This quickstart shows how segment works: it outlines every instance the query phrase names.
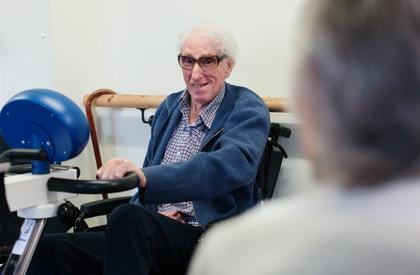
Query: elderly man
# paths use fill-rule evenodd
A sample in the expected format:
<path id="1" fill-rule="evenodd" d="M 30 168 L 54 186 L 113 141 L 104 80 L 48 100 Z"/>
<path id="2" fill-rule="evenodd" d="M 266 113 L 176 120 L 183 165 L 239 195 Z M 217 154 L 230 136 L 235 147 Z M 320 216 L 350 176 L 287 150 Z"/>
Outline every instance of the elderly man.
<path id="1" fill-rule="evenodd" d="M 301 69 L 299 86 L 296 92 L 297 110 L 303 122 L 302 134 L 305 153 L 314 166 L 317 176 L 326 181 L 318 190 L 279 201 L 265 208 L 227 222 L 207 233 L 203 246 L 198 249 L 190 274 L 195 275 L 251 274 L 266 275 L 306 274 L 317 275 L 393 275 L 397 274 L 412 275 L 420 274 L 420 122 L 420 0 L 320 0 L 311 2 L 310 11 L 316 11 Z"/>
<path id="2" fill-rule="evenodd" d="M 118 178 L 131 171 L 137 172 L 140 180 L 138 192 L 130 204 L 118 207 L 110 216 L 106 232 L 52 235 L 45 236 L 38 247 L 29 271 L 33 274 L 94 274 L 103 272 L 107 274 L 184 274 L 195 245 L 206 228 L 211 224 L 244 212 L 259 201 L 259 194 L 256 182 L 256 174 L 269 131 L 269 115 L 267 107 L 258 95 L 246 88 L 232 85 L 225 82 L 234 67 L 237 47 L 231 36 L 213 26 L 206 24 L 193 29 L 181 38 L 178 60 L 186 85 L 186 90 L 169 95 L 159 107 L 152 122 L 151 137 L 142 169 L 127 159 L 113 158 L 96 172 L 100 179 Z"/>

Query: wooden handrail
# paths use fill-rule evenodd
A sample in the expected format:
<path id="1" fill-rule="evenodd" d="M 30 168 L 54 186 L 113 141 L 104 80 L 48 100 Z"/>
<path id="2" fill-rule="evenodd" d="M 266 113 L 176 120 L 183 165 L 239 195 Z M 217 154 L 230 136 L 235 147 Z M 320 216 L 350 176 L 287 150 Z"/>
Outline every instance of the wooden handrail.
<path id="1" fill-rule="evenodd" d="M 103 107 L 126 108 L 137 108 L 152 109 L 156 109 L 161 102 L 167 97 L 163 95 L 139 95 L 117 94 L 113 91 L 108 89 L 101 89 L 101 91 L 109 91 L 109 93 L 101 95 L 92 100 L 92 104 L 96 107 Z M 270 112 L 287 112 L 286 103 L 285 99 L 277 97 L 262 97 L 262 98 L 268 107 Z M 88 101 L 89 95 L 84 96 L 84 103 L 86 107 Z"/>

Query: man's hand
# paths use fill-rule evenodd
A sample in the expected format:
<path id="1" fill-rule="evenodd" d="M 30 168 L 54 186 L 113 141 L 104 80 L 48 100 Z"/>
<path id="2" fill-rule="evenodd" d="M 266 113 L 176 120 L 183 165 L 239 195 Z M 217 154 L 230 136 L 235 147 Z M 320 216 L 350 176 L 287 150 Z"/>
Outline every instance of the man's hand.
<path id="1" fill-rule="evenodd" d="M 182 223 L 185 223 L 185 221 L 184 221 L 182 213 L 179 211 L 167 211 L 163 212 L 158 212 L 161 214 L 166 216 L 170 218 L 178 221 Z"/>
<path id="2" fill-rule="evenodd" d="M 112 158 L 100 168 L 97 170 L 96 174 L 99 179 L 110 179 L 121 178 L 126 174 L 130 172 L 135 172 L 138 176 L 140 181 L 139 186 L 144 188 L 146 185 L 146 178 L 143 172 L 139 167 L 129 160 L 120 158 Z"/>

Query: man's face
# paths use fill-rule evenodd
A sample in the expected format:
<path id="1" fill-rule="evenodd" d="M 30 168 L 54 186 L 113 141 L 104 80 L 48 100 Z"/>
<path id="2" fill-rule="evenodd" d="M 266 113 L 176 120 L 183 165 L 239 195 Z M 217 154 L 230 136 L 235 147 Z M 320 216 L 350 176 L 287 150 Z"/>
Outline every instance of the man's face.
<path id="1" fill-rule="evenodd" d="M 219 63 L 217 67 L 205 70 L 196 62 L 191 69 L 182 69 L 184 80 L 191 97 L 192 104 L 206 105 L 220 92 L 223 87 L 225 79 L 230 75 L 233 65 L 231 60 L 227 58 L 223 58 Z M 184 43 L 181 54 L 183 56 L 189 56 L 197 60 L 201 57 L 218 56 L 222 56 L 217 50 L 213 42 L 205 37 L 191 35 Z"/>

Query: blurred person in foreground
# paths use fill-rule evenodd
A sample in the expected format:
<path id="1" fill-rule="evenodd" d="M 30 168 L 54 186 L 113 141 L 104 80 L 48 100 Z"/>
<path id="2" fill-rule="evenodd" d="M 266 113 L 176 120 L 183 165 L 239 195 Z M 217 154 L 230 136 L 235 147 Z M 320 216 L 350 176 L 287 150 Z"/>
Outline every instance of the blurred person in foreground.
<path id="1" fill-rule="evenodd" d="M 278 201 L 217 226 L 208 232 L 193 259 L 189 275 L 255 274 L 326 275 L 330 274 L 373 275 L 420 274 L 420 32 L 420 0 L 327 0 L 323 1 L 311 1 L 310 11 L 315 11 L 311 18 L 308 38 L 300 68 L 295 96 L 296 110 L 302 121 L 302 144 L 306 155 L 313 165 L 319 180 L 324 182 L 316 190 Z"/>
<path id="2" fill-rule="evenodd" d="M 29 270 L 31 274 L 145 274 L 185 274 L 192 253 L 203 232 L 212 224 L 242 213 L 259 202 L 259 192 L 256 177 L 259 163 L 267 141 L 269 126 L 269 115 L 268 108 L 259 96 L 247 88 L 230 84 L 224 81 L 230 76 L 236 60 L 237 46 L 232 36 L 225 31 L 210 24 L 201 24 L 183 35 L 180 42 L 178 60 L 186 86 L 184 90 L 170 94 L 158 108 L 153 119 L 148 149 L 142 169 L 128 159 L 113 158 L 96 172 L 100 179 L 118 178 L 133 170 L 139 177 L 139 191 L 133 198 L 132 203 L 119 206 L 110 215 L 105 232 L 86 232 L 71 234 L 44 235 L 38 246 Z"/>

